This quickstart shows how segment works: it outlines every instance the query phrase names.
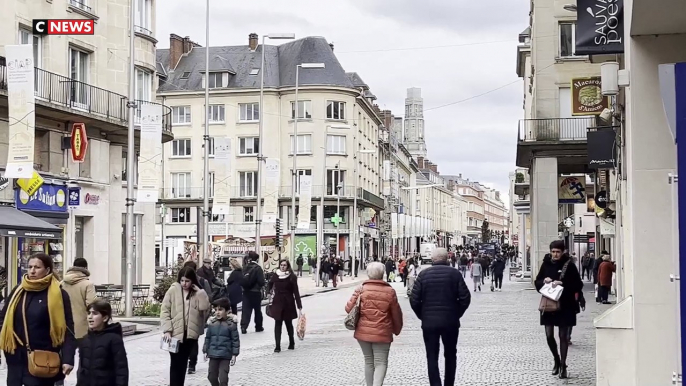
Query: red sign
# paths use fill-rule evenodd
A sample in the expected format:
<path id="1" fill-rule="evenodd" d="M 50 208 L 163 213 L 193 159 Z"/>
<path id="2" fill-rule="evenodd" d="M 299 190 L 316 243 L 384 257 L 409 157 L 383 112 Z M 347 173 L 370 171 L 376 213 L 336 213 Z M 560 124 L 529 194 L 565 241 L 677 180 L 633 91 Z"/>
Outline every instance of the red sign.
<path id="1" fill-rule="evenodd" d="M 94 27 L 95 21 L 92 19 L 82 20 L 60 19 L 33 19 L 33 35 L 94 35 Z"/>
<path id="2" fill-rule="evenodd" d="M 87 153 L 88 141 L 86 132 L 86 128 L 84 123 L 74 123 L 72 127 L 71 136 L 71 150 L 72 158 L 74 162 L 83 162 Z"/>

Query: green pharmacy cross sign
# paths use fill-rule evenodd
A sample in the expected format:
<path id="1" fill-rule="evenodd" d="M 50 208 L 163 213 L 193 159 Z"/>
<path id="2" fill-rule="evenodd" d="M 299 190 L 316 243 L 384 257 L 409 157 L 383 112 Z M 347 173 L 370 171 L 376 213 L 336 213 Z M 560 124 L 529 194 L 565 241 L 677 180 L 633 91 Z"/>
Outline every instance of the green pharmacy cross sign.
<path id="1" fill-rule="evenodd" d="M 333 224 L 337 227 L 339 226 L 339 225 L 343 220 L 343 218 L 339 217 L 338 213 L 337 213 L 330 219 Z"/>

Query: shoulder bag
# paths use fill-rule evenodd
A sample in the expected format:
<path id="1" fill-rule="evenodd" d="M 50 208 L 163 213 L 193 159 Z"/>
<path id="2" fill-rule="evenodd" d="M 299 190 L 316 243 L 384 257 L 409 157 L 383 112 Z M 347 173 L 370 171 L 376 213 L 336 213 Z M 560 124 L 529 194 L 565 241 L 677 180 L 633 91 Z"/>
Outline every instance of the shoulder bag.
<path id="1" fill-rule="evenodd" d="M 359 294 L 355 304 L 348 314 L 344 320 L 345 327 L 349 330 L 355 330 L 357 326 L 359 320 L 360 314 L 360 305 L 362 292 L 362 288 L 360 288 Z"/>
<path id="2" fill-rule="evenodd" d="M 26 347 L 28 359 L 28 370 L 31 375 L 38 378 L 53 378 L 59 374 L 61 367 L 61 360 L 60 355 L 56 352 L 40 350 L 31 350 L 26 318 L 26 294 L 24 294 L 22 305 L 23 309 L 22 313 L 23 321 L 26 343 Z"/>
<path id="3" fill-rule="evenodd" d="M 560 309 L 559 300 L 554 300 L 544 295 L 542 295 L 538 308 L 541 313 L 551 312 L 555 312 Z M 570 260 L 569 260 L 563 265 L 561 274 L 559 280 L 562 281 L 566 273 Z M 560 288 L 559 295 L 561 295 L 561 293 L 564 288 Z M 546 285 L 552 287 L 549 283 Z M 543 291 L 545 286 L 540 290 Z M 561 287 L 560 285 L 556 287 Z"/>

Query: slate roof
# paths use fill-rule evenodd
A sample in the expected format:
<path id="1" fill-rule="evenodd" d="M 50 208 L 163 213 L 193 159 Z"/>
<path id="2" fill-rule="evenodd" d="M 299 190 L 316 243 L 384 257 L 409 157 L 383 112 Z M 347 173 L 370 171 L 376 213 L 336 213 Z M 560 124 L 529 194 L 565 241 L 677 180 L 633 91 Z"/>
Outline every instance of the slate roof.
<path id="1" fill-rule="evenodd" d="M 300 69 L 299 85 L 321 85 L 360 89 L 368 87 L 357 74 L 345 72 L 328 43 L 323 37 L 307 37 L 277 46 L 265 45 L 265 88 L 294 87 L 297 63 L 325 63 L 325 69 Z M 251 70 L 261 68 L 262 45 L 252 52 L 247 45 L 237 46 L 209 47 L 210 71 L 226 71 L 230 73 L 228 89 L 252 89 L 259 88 L 261 74 L 250 75 Z M 181 58 L 177 67 L 173 71 L 169 71 L 169 49 L 157 49 L 158 74 L 167 76 L 160 84 L 158 92 L 169 92 L 189 90 L 202 90 L 202 75 L 205 69 L 205 47 L 194 47 L 189 53 Z M 190 73 L 187 79 L 183 77 L 183 73 Z"/>

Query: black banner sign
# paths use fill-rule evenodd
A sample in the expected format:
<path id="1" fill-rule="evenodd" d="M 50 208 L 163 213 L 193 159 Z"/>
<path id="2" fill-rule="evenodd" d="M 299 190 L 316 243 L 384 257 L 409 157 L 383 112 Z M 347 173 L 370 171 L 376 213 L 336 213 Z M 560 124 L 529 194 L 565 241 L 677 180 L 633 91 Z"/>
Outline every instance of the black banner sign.
<path id="1" fill-rule="evenodd" d="M 577 0 L 577 14 L 575 55 L 613 54 L 624 53 L 624 13 L 623 0 Z"/>
<path id="2" fill-rule="evenodd" d="M 588 163 L 589 169 L 606 169 L 615 167 L 615 147 L 616 136 L 613 128 L 605 128 L 594 131 L 589 131 L 587 134 L 587 145 Z"/>

